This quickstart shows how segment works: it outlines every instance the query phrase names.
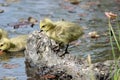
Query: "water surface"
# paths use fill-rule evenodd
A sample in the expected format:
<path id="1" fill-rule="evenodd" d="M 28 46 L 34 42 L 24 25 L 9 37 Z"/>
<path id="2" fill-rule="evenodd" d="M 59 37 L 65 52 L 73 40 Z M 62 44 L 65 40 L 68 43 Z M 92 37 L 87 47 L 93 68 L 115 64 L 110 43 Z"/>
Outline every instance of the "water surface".
<path id="1" fill-rule="evenodd" d="M 104 35 L 105 34 L 108 32 L 107 19 L 104 14 L 105 11 L 111 11 L 116 13 L 120 15 L 120 3 L 116 2 L 116 0 L 82 0 L 79 5 L 73 5 L 63 0 L 18 0 L 15 2 L 11 2 L 7 3 L 5 0 L 1 0 L 0 3 L 5 3 L 9 5 L 7 6 L 0 6 L 0 9 L 4 9 L 4 13 L 0 13 L 0 28 L 2 28 L 8 31 L 10 37 L 13 37 L 24 34 L 29 34 L 33 32 L 35 30 L 40 30 L 38 24 L 33 27 L 34 28 L 29 27 L 29 25 L 25 27 L 17 29 L 12 29 L 14 28 L 6 25 L 9 24 L 18 22 L 18 20 L 22 18 L 26 19 L 31 16 L 37 19 L 38 21 L 44 18 L 45 17 L 49 17 L 53 20 L 57 21 L 62 19 L 78 23 L 79 24 L 84 28 L 88 28 L 84 30 L 85 34 L 83 35 L 87 35 L 89 32 L 96 31 L 100 34 L 100 38 L 97 40 L 89 38 L 80 38 L 80 45 L 78 46 L 71 46 L 69 49 L 70 53 L 79 57 L 84 57 L 86 58 L 88 54 L 90 54 L 93 62 L 109 60 L 107 59 L 113 59 L 113 56 L 112 56 L 110 43 L 105 41 L 110 38 L 109 37 Z M 3 73 L 0 73 L 0 79 L 1 79 L 6 76 L 12 76 L 17 78 L 17 80 L 26 80 L 27 78 L 25 70 L 24 57 L 24 53 L 15 53 L 19 55 L 19 57 L 16 55 L 11 54 L 7 53 L 9 54 L 7 54 L 0 56 L 0 71 Z M 6 63 L 11 64 L 15 63 L 19 65 L 19 67 L 11 69 L 7 69 L 2 66 L 2 65 Z M 119 57 L 119 55 L 116 49 L 116 55 L 118 55 Z"/>

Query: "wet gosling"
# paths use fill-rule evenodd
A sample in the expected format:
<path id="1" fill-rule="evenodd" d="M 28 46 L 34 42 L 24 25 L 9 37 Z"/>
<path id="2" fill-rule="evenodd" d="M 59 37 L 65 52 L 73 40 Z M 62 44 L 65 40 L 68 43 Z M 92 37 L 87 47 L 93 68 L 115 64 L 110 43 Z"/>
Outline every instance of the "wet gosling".
<path id="1" fill-rule="evenodd" d="M 63 43 L 65 46 L 66 44 L 65 53 L 68 53 L 67 49 L 69 45 L 69 43 L 75 40 L 77 40 L 81 35 L 82 37 L 83 31 L 82 27 L 81 27 L 77 24 L 71 22 L 65 21 L 60 21 L 54 22 L 51 20 L 47 18 L 45 19 L 40 21 L 40 28 L 46 35 L 52 39 L 53 39 L 60 44 Z"/>
<path id="2" fill-rule="evenodd" d="M 1 51 L 14 52 L 20 51 L 24 50 L 26 45 L 27 39 L 27 35 L 23 35 L 13 38 L 10 39 L 6 38 L 2 38 L 0 41 L 0 49 Z"/>

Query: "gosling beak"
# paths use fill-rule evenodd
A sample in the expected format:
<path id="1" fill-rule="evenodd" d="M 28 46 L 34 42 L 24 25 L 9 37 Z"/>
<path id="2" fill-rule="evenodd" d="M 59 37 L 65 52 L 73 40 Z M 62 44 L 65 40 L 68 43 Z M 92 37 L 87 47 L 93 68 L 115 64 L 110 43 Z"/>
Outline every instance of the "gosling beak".
<path id="1" fill-rule="evenodd" d="M 4 54 L 3 53 L 3 52 L 0 48 L 0 55 Z"/>
<path id="2" fill-rule="evenodd" d="M 41 33 L 43 30 L 40 30 Z"/>

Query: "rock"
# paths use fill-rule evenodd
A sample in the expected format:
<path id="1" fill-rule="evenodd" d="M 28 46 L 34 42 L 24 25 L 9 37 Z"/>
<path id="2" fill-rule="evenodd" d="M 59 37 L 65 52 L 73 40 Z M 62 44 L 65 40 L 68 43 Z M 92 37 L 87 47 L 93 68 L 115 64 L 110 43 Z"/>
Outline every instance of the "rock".
<path id="1" fill-rule="evenodd" d="M 100 35 L 95 31 L 91 31 L 93 32 L 89 32 L 88 35 L 90 38 L 96 39 L 100 37 Z"/>
<path id="2" fill-rule="evenodd" d="M 28 19 L 27 20 L 23 18 L 19 19 L 19 21 L 14 23 L 6 24 L 9 26 L 14 28 L 15 29 L 21 28 L 24 27 L 28 27 L 28 26 L 33 28 L 35 24 L 39 23 L 38 22 L 37 19 L 36 19 L 32 17 L 28 17 Z"/>
<path id="3" fill-rule="evenodd" d="M 0 3 L 0 6 L 5 7 L 9 6 L 9 4 L 5 3 Z"/>
<path id="4" fill-rule="evenodd" d="M 114 61 L 108 61 L 103 63 L 101 62 L 93 64 L 88 64 L 87 60 L 81 59 L 79 59 L 75 56 L 70 55 L 72 54 L 67 54 L 64 56 L 60 57 L 64 51 L 63 49 L 59 49 L 61 48 L 54 41 L 50 39 L 43 33 L 42 33 L 35 31 L 29 37 L 28 42 L 27 40 L 27 45 L 25 53 L 25 58 L 26 58 L 25 62 L 26 66 L 26 72 L 28 76 L 29 77 L 30 77 L 41 80 L 93 80 L 110 80 L 113 76 L 114 75 L 110 76 L 110 69 L 115 70 L 115 65 L 111 65 L 114 64 Z"/>
<path id="5" fill-rule="evenodd" d="M 1 9 L 0 8 L 0 13 L 3 13 L 5 11 Z"/>
<path id="6" fill-rule="evenodd" d="M 19 2 L 21 0 L 4 0 L 7 2 L 5 3 L 10 3 Z"/>
<path id="7" fill-rule="evenodd" d="M 17 80 L 16 77 L 10 77 L 12 76 L 8 77 L 5 77 L 1 80 Z"/>
<path id="8" fill-rule="evenodd" d="M 71 4 L 76 5 L 78 5 L 79 4 L 81 0 L 69 0 Z"/>

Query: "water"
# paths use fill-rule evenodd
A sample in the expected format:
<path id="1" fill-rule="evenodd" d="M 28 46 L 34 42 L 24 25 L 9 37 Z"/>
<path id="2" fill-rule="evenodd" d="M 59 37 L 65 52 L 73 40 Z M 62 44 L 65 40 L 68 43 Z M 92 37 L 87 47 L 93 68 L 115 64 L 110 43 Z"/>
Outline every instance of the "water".
<path id="1" fill-rule="evenodd" d="M 0 75 L 0 79 L 3 79 L 5 77 L 13 77 L 17 79 L 18 80 L 27 80 L 27 78 L 25 70 L 25 66 L 24 62 L 25 60 L 23 52 L 18 52 L 20 53 L 7 53 L 0 56 L 0 71 L 1 71 Z M 9 67 L 9 65 L 12 65 L 12 67 Z M 8 66 L 4 66 L 7 64 L 8 64 Z M 18 67 L 15 67 L 16 66 Z"/>
<path id="2" fill-rule="evenodd" d="M 44 18 L 45 17 L 49 17 L 53 20 L 59 20 L 64 19 L 70 21 L 75 22 L 79 24 L 84 28 L 88 27 L 84 31 L 86 36 L 89 32 L 93 31 L 97 31 L 100 35 L 100 38 L 97 40 L 89 38 L 83 38 L 79 39 L 81 40 L 80 46 L 78 46 L 70 47 L 69 50 L 73 55 L 77 55 L 79 57 L 84 57 L 86 58 L 88 54 L 90 54 L 93 62 L 109 60 L 107 59 L 113 59 L 113 57 L 111 51 L 110 43 L 109 43 L 105 40 L 109 39 L 109 37 L 104 35 L 105 34 L 108 32 L 107 19 L 104 14 L 105 11 L 111 11 L 116 13 L 120 15 L 120 9 L 119 11 L 120 4 L 114 0 L 108 1 L 110 0 L 85 0 L 81 1 L 79 5 L 73 5 L 68 2 L 66 2 L 63 0 L 15 0 L 18 2 L 12 2 L 8 3 L 4 1 L 6 0 L 0 0 L 0 3 L 6 3 L 9 5 L 7 6 L 0 6 L 0 9 L 4 9 L 4 13 L 0 13 L 0 28 L 2 28 L 8 31 L 10 37 L 14 37 L 18 35 L 24 34 L 28 34 L 32 33 L 32 31 L 36 30 L 40 30 L 38 24 L 36 25 L 32 28 L 28 26 L 29 27 L 25 27 L 17 29 L 12 29 L 14 28 L 6 25 L 10 23 L 14 23 L 18 22 L 19 19 L 24 18 L 26 19 L 31 16 L 37 19 L 38 21 Z M 0 56 L 0 71 L 3 73 L 0 73 L 0 79 L 6 76 L 12 76 L 17 78 L 17 80 L 26 80 L 27 78 L 25 70 L 24 57 L 24 53 L 18 53 L 14 54 L 7 54 Z M 9 63 L 10 64 L 15 63 L 19 65 L 19 67 L 11 69 L 7 69 L 1 66 L 5 63 Z M 118 53 L 117 51 L 116 49 L 116 53 Z M 115 54 L 118 55 L 119 57 L 119 54 Z M 18 56 L 19 54 L 19 58 Z"/>

